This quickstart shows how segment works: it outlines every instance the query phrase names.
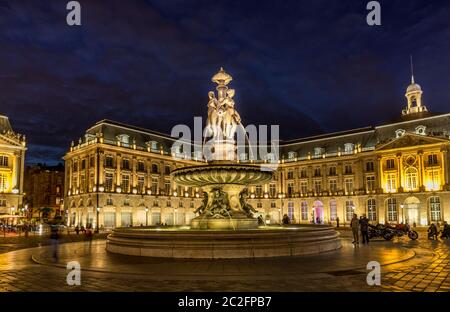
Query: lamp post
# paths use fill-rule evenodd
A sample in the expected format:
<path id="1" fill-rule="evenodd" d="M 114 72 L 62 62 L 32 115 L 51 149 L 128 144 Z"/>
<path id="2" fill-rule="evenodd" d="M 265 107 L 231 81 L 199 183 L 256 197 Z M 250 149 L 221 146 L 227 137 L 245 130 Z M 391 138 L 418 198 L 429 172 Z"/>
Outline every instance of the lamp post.
<path id="1" fill-rule="evenodd" d="M 148 226 L 148 213 L 149 209 L 146 207 L 145 206 L 146 218 L 146 226 Z"/>
<path id="2" fill-rule="evenodd" d="M 95 233 L 99 233 L 99 217 L 100 207 L 97 207 L 96 210 L 97 211 L 96 214 L 96 226 Z"/>

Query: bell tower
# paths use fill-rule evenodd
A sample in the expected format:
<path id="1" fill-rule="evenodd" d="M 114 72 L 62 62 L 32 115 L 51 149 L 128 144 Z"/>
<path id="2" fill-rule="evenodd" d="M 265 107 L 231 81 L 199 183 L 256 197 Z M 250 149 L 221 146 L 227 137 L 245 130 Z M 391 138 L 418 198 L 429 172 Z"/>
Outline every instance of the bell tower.
<path id="1" fill-rule="evenodd" d="M 422 90 L 419 84 L 415 83 L 414 76 L 412 59 L 411 55 L 411 84 L 407 88 L 405 95 L 407 99 L 407 108 L 402 110 L 402 115 L 406 115 L 423 112 L 427 112 L 427 108 L 422 104 Z"/>

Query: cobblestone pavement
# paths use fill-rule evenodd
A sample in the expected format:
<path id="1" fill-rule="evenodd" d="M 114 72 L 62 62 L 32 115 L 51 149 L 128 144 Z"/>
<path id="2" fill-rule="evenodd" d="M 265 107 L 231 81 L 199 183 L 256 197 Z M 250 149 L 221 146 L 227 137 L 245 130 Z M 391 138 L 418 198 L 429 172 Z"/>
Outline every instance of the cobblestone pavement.
<path id="1" fill-rule="evenodd" d="M 146 259 L 131 257 L 115 257 L 103 251 L 104 242 L 98 241 L 88 248 L 85 242 L 60 245 L 60 264 L 51 262 L 49 256 L 51 247 L 31 248 L 0 254 L 0 291 L 376 291 L 449 291 L 450 280 L 449 271 L 449 242 L 438 242 L 423 240 L 412 242 L 406 238 L 399 241 L 387 242 L 381 241 L 357 248 L 352 248 L 344 234 L 345 245 L 340 252 L 320 255 L 307 258 L 267 259 L 261 261 L 247 260 L 217 261 L 182 261 Z M 370 257 L 385 264 L 382 268 L 382 286 L 368 286 L 366 282 L 367 270 L 362 266 Z M 67 271 L 62 264 L 73 257 L 81 261 L 82 267 L 81 286 L 67 286 L 66 281 Z M 32 255 L 46 264 L 39 264 L 31 259 Z M 104 267 L 104 272 L 98 269 Z M 335 271 L 330 268 L 336 266 Z"/>

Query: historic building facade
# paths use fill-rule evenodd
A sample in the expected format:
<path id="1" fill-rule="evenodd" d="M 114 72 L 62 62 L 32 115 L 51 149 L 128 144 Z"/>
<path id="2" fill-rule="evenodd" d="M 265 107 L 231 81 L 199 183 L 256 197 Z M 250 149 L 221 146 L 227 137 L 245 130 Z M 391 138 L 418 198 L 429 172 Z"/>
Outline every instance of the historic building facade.
<path id="1" fill-rule="evenodd" d="M 23 207 L 23 187 L 24 167 L 26 147 L 26 142 L 24 136 L 14 132 L 7 116 L 0 115 L 0 216 L 5 215 L 18 214 Z"/>
<path id="2" fill-rule="evenodd" d="M 449 153 L 450 147 L 450 114 L 431 114 L 423 104 L 421 87 L 412 80 L 406 91 L 407 105 L 398 121 L 375 127 L 370 127 L 290 141 L 280 142 L 279 165 L 271 182 L 264 185 L 249 185 L 250 202 L 268 222 L 279 223 L 282 216 L 287 213 L 294 223 L 335 223 L 338 218 L 341 224 L 348 224 L 353 213 L 366 214 L 372 222 L 393 223 L 407 222 L 425 225 L 450 219 Z M 151 225 L 163 223 L 180 225 L 187 224 L 195 216 L 193 212 L 201 203 L 202 192 L 198 189 L 180 187 L 171 182 L 170 173 L 175 168 L 198 163 L 195 157 L 179 157 L 171 148 L 175 139 L 163 134 L 110 121 L 104 119 L 87 130 L 84 138 L 72 145 L 65 157 L 65 207 L 68 224 L 98 224 L 105 227 Z"/>
<path id="3" fill-rule="evenodd" d="M 37 217 L 45 215 L 54 216 L 63 215 L 64 213 L 63 201 L 64 193 L 64 166 L 61 164 L 54 166 L 49 166 L 41 164 L 36 164 L 34 165 L 30 165 L 25 168 L 25 174 L 24 193 L 25 191 L 24 203 L 27 207 L 29 216 Z"/>

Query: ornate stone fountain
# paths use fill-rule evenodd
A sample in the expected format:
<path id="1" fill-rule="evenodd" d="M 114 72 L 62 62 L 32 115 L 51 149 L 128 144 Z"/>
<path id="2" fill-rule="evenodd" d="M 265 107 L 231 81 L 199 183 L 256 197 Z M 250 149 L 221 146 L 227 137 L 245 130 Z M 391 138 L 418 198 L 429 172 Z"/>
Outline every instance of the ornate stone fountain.
<path id="1" fill-rule="evenodd" d="M 247 164 L 239 163 L 237 159 L 235 135 L 238 127 L 242 127 L 240 116 L 234 107 L 234 90 L 227 87 L 233 78 L 221 69 L 211 80 L 217 84 L 217 98 L 213 91 L 209 92 L 208 117 L 204 137 L 212 137 L 205 146 L 204 153 L 207 163 L 200 165 L 181 168 L 172 172 L 172 178 L 178 185 L 201 188 L 204 193 L 202 205 L 195 210 L 197 216 L 191 221 L 190 228 L 117 228 L 108 236 L 106 248 L 109 252 L 137 256 L 179 258 L 215 259 L 220 258 L 249 258 L 291 256 L 313 254 L 339 249 L 341 245 L 338 234 L 332 227 L 322 226 L 258 226 L 258 221 L 253 215 L 255 209 L 247 203 L 247 185 L 264 184 L 271 180 L 273 173 L 266 168 L 252 163 Z"/>
<path id="2" fill-rule="evenodd" d="M 258 228 L 258 220 L 252 216 L 256 210 L 250 205 L 246 201 L 248 195 L 246 186 L 250 184 L 263 184 L 269 182 L 272 178 L 272 172 L 258 165 L 237 163 L 235 134 L 237 127 L 242 124 L 240 117 L 234 106 L 233 96 L 235 92 L 227 86 L 233 78 L 221 68 L 219 72 L 211 80 L 217 84 L 217 99 L 213 91 L 209 91 L 208 116 L 205 134 L 211 136 L 211 140 L 206 144 L 210 151 L 204 151 L 207 156 L 208 164 L 177 169 L 172 172 L 172 178 L 178 185 L 203 188 L 204 194 L 203 204 L 194 211 L 200 215 L 191 221 L 191 229 L 226 229 L 230 230 Z"/>

